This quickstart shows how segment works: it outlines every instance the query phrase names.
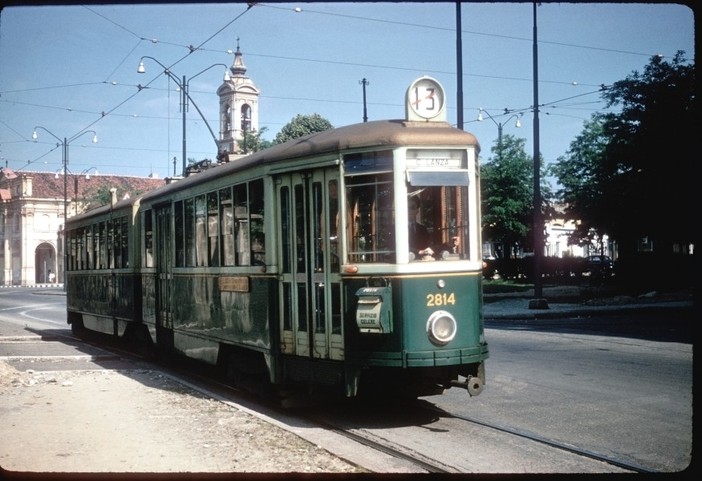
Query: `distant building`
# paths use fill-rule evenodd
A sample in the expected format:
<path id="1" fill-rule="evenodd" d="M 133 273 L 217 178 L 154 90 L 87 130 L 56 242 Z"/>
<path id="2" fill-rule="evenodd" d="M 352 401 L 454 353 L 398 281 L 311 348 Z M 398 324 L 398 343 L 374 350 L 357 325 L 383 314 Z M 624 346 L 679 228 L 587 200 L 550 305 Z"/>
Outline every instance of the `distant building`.
<path id="1" fill-rule="evenodd" d="M 259 122 L 259 101 L 260 91 L 253 82 L 246 74 L 247 69 L 244 63 L 242 53 L 237 43 L 237 48 L 232 66 L 230 67 L 231 79 L 223 83 L 216 92 L 219 97 L 220 113 L 220 131 L 219 150 L 224 157 L 219 160 L 230 161 L 239 158 L 250 152 L 250 144 L 247 144 L 249 136 L 257 133 Z"/>
<path id="2" fill-rule="evenodd" d="M 64 206 L 69 217 L 110 201 L 109 194 L 111 188 L 115 188 L 118 199 L 138 195 L 166 184 L 165 179 L 109 175 L 87 174 L 76 175 L 70 174 L 64 179 L 63 173 L 31 172 L 16 172 L 4 167 L 0 172 L 0 267 L 0 286 L 22 286 L 54 282 L 63 283 L 63 259 L 62 232 L 64 224 Z M 64 186 L 66 200 L 64 204 Z"/>

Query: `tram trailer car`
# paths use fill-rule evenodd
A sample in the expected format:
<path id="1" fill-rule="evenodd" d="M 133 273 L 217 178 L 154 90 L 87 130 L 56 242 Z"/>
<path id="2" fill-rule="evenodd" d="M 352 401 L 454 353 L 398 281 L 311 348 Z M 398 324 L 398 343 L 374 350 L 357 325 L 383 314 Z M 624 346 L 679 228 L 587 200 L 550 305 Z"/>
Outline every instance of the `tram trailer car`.
<path id="1" fill-rule="evenodd" d="M 442 121 L 417 119 L 366 122 L 310 135 L 217 166 L 142 195 L 71 218 L 66 224 L 70 252 L 66 275 L 69 324 L 155 345 L 160 351 L 180 354 L 225 368 L 232 382 L 247 387 L 262 382 L 281 387 L 332 388 L 349 397 L 371 390 L 415 396 L 439 393 L 453 386 L 465 387 L 471 396 L 481 393 L 485 382 L 484 363 L 489 353 L 483 330 L 478 143 L 474 136 Z M 416 242 L 415 227 L 421 227 L 424 238 Z"/>
<path id="2" fill-rule="evenodd" d="M 133 323 L 141 319 L 141 273 L 135 260 L 140 257 L 138 243 L 133 240 L 138 237 L 134 220 L 138 212 L 138 200 L 127 199 L 117 203 L 100 207 L 68 220 L 65 238 L 65 286 L 67 298 L 67 320 L 74 332 L 80 333 L 86 330 L 106 333 L 120 337 L 127 337 L 137 330 Z"/>

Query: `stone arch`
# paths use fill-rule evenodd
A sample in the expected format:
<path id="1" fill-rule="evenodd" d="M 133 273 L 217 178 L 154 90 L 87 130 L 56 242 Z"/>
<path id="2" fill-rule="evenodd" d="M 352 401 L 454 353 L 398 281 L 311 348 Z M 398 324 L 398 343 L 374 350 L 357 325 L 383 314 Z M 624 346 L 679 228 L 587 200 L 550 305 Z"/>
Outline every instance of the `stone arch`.
<path id="1" fill-rule="evenodd" d="M 35 250 L 35 283 L 42 284 L 58 281 L 57 274 L 57 258 L 55 246 L 47 242 L 43 243 L 39 244 Z M 52 272 L 54 274 L 53 279 L 49 276 Z"/>

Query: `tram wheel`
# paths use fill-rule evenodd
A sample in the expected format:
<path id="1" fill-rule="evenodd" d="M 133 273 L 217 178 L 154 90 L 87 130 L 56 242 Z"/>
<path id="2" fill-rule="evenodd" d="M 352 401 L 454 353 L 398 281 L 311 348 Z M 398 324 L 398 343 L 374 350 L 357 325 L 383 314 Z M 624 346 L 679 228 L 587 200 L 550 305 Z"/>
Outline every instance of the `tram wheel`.
<path id="1" fill-rule="evenodd" d="M 261 397 L 269 399 L 274 396 L 276 392 L 274 386 L 270 381 L 268 369 L 262 356 L 258 353 L 235 348 L 229 349 L 224 358 L 224 369 L 226 378 L 229 383 L 236 388 Z"/>
<path id="2" fill-rule="evenodd" d="M 85 334 L 86 330 L 81 320 L 74 320 L 71 324 L 71 328 L 72 334 L 78 337 L 83 337 Z"/>

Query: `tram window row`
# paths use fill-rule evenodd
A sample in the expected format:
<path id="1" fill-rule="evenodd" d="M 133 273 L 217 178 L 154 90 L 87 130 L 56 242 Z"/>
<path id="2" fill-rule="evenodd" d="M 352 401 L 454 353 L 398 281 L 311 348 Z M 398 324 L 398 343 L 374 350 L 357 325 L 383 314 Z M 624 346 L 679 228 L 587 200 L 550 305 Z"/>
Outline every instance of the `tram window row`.
<path id="1" fill-rule="evenodd" d="M 263 181 L 259 179 L 239 184 L 174 202 L 175 267 L 207 267 L 263 265 L 265 260 L 264 203 Z M 154 267 L 154 245 L 152 211 L 147 211 L 144 218 L 145 246 L 145 267 Z"/>
<path id="2" fill-rule="evenodd" d="M 129 267 L 129 227 L 127 215 L 116 218 L 105 220 L 70 231 L 66 234 L 67 254 L 67 270 L 74 271 L 85 270 L 125 268 Z"/>

